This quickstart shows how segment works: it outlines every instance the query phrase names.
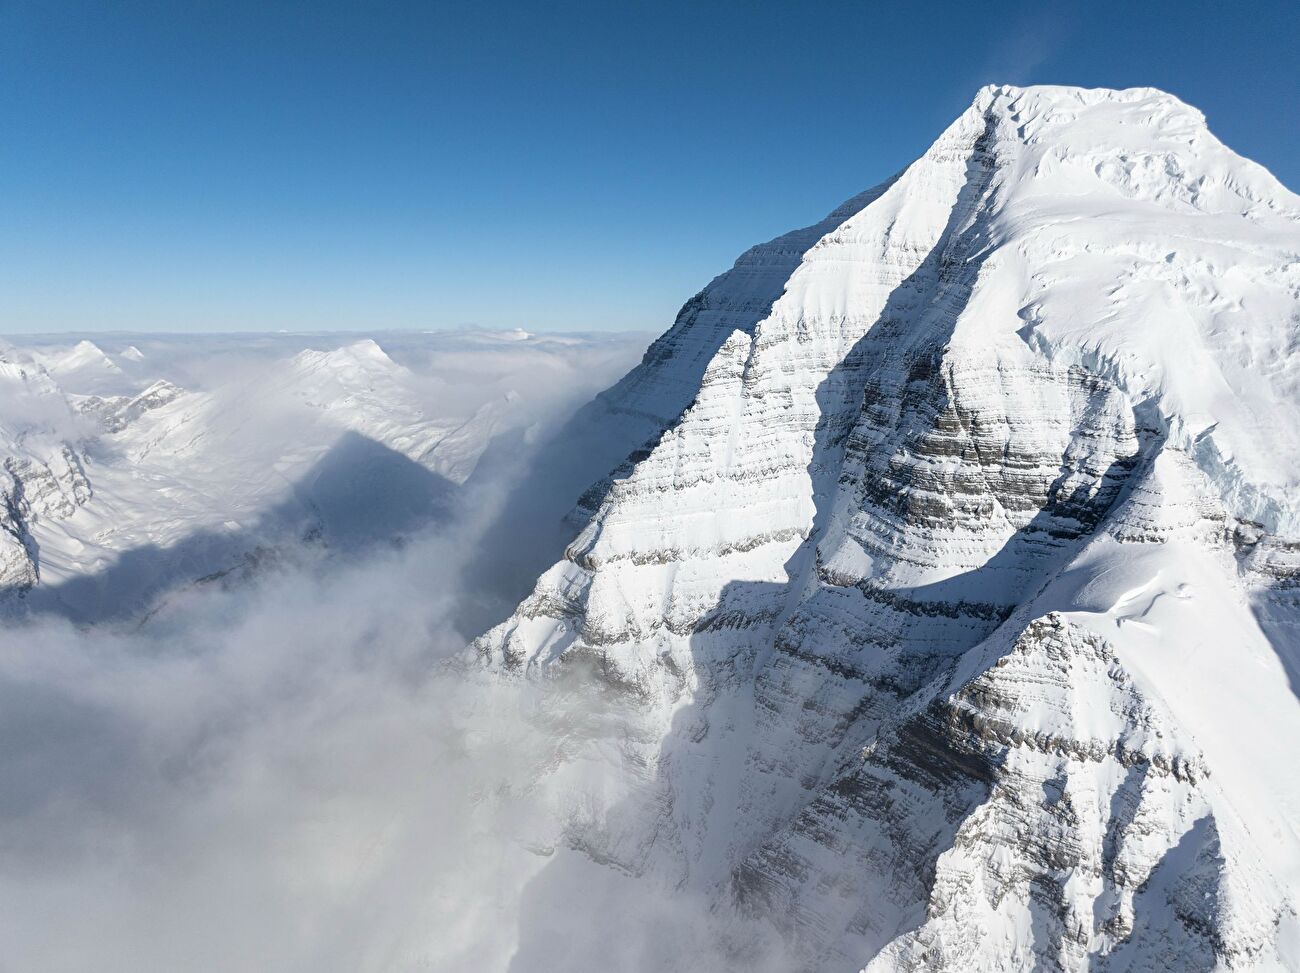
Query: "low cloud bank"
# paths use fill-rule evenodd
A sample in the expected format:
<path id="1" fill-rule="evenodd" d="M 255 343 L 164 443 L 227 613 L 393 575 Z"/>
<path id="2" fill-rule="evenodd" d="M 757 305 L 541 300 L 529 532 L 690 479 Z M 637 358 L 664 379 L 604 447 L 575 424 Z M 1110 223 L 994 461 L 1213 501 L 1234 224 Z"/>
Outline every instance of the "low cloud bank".
<path id="1" fill-rule="evenodd" d="M 169 595 L 147 622 L 79 628 L 53 615 L 6 625 L 0 650 L 0 965 L 13 970 L 508 970 L 519 973 L 548 970 L 759 969 L 762 956 L 781 969 L 776 938 L 754 924 L 720 916 L 703 900 L 598 866 L 565 846 L 565 826 L 573 816 L 618 800 L 629 779 L 619 765 L 617 741 L 635 730 L 635 710 L 581 683 L 540 687 L 481 672 L 454 623 L 467 603 L 502 602 L 518 593 L 483 588 L 483 562 L 520 556 L 492 526 L 509 491 L 532 473 L 526 458 L 478 484 L 450 525 L 348 563 L 290 551 L 251 581 L 197 586 Z"/>
<path id="2" fill-rule="evenodd" d="M 13 969 L 363 968 L 385 939 L 402 939 L 391 927 L 434 905 L 465 844 L 439 842 L 438 835 L 466 831 L 476 778 L 513 778 L 519 740 L 499 749 L 486 739 L 475 761 L 490 753 L 505 763 L 489 768 L 468 760 L 467 734 L 482 726 L 509 736 L 520 722 L 489 712 L 498 703 L 513 713 L 515 691 L 502 688 L 475 700 L 440 663 L 463 646 L 444 621 L 455 592 L 456 537 L 428 538 L 345 570 L 278 573 L 249 588 L 190 592 L 136 632 L 83 631 L 51 620 L 10 629 L 0 660 L 0 714 L 6 746 L 0 750 L 0 936 Z M 347 935 L 368 914 L 375 926 Z"/>
<path id="3" fill-rule="evenodd" d="M 402 549 L 340 570 L 279 573 L 248 589 L 191 591 L 135 632 L 84 631 L 50 620 L 11 630 L 0 658 L 0 781 L 0 937 L 11 969 L 486 970 L 720 968 L 729 949 L 706 905 L 590 863 L 562 845 L 565 817 L 622 780 L 609 746 L 636 716 L 578 686 L 539 688 L 478 672 L 447 620 L 459 597 L 457 572 L 471 529 L 458 536 L 426 537 Z M 561 882 L 552 875 L 543 900 L 529 890 L 535 875 L 563 859 Z"/>

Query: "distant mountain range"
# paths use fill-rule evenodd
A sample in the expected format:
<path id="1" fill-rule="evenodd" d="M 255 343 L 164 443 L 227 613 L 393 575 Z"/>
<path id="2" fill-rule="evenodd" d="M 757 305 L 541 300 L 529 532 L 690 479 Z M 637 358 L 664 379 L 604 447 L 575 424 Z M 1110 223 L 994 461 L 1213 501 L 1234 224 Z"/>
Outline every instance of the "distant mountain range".
<path id="1" fill-rule="evenodd" d="M 0 348 L 0 611 L 56 611 L 82 622 L 132 617 L 169 589 L 243 569 L 275 550 L 347 550 L 399 541 L 413 531 L 455 516 L 461 492 L 502 453 L 517 461 L 580 401 L 621 370 L 643 348 L 643 338 L 623 335 L 531 335 L 525 332 L 380 333 L 379 338 L 341 335 L 106 335 L 90 340 L 51 338 L 9 339 Z"/>

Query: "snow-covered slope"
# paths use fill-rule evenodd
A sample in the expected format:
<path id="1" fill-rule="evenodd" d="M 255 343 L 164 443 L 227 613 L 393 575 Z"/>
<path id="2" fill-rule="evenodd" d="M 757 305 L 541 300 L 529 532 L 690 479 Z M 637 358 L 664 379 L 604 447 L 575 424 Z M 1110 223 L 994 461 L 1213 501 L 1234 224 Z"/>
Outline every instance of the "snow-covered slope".
<path id="1" fill-rule="evenodd" d="M 515 453 L 526 453 L 581 398 L 608 381 L 643 347 L 638 338 L 448 332 L 371 337 L 314 335 L 194 336 L 106 336 L 95 340 L 17 339 L 0 347 L 0 594 L 7 608 L 51 609 L 84 621 L 131 615 L 164 590 L 229 568 L 278 545 L 308 539 L 336 549 L 395 539 L 436 517 L 450 517 L 459 490 L 474 476 L 491 444 L 507 440 Z"/>
<path id="2" fill-rule="evenodd" d="M 689 303 L 639 367 L 589 409 L 645 441 L 574 512 L 586 527 L 511 618 L 476 644 L 501 673 L 545 680 L 576 671 L 624 693 L 649 729 L 612 741 L 618 777 L 572 803 L 583 811 L 557 826 L 562 847 L 535 882 L 562 890 L 578 856 L 779 924 L 809 969 L 1293 969 L 1300 965 L 1300 774 L 1292 750 L 1300 731 L 1297 572 L 1300 508 L 1300 199 L 1212 137 L 1198 111 L 1157 90 L 988 87 L 915 164 L 813 226 L 754 249 Z"/>

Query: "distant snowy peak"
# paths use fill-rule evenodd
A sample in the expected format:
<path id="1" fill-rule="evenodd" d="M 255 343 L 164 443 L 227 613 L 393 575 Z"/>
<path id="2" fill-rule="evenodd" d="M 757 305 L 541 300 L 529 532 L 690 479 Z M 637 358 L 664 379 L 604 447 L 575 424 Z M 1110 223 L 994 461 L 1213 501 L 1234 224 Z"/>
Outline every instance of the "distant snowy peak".
<path id="1" fill-rule="evenodd" d="M 1300 705 L 1287 675 L 1300 666 L 1300 201 L 1262 168 L 1235 155 L 1207 132 L 1202 114 L 1161 91 L 989 86 L 912 166 L 813 225 L 752 249 L 689 302 L 639 366 L 587 410 L 590 421 L 627 428 L 643 444 L 579 501 L 580 534 L 508 621 L 479 640 L 480 654 L 498 669 L 539 679 L 580 672 L 623 694 L 653 728 L 622 744 L 623 799 L 592 795 L 584 816 L 565 823 L 564 845 L 621 871 L 715 897 L 784 926 L 811 968 L 832 970 L 1293 968 L 1300 963 L 1300 837 L 1293 826 L 1300 788 L 1288 742 L 1300 734 Z"/>
<path id="2" fill-rule="evenodd" d="M 62 374 L 85 369 L 100 369 L 110 372 L 119 371 L 118 367 L 103 350 L 89 340 L 80 340 L 68 352 L 53 357 L 48 361 L 47 366 L 53 374 Z"/>
<path id="3" fill-rule="evenodd" d="M 383 398 L 409 399 L 410 372 L 392 360 L 375 341 L 368 339 L 330 350 L 306 350 L 294 356 L 288 363 L 280 380 L 286 390 L 313 407 L 328 411 L 347 411 L 357 408 L 360 402 L 371 402 L 381 407 Z"/>
<path id="4" fill-rule="evenodd" d="M 252 549 L 311 542 L 355 552 L 364 543 L 385 543 L 450 518 L 454 501 L 498 436 L 511 447 L 494 447 L 491 476 L 500 476 L 545 434 L 559 411 L 605 382 L 641 347 L 638 338 L 595 336 L 521 340 L 472 332 L 389 332 L 378 339 L 331 335 L 120 335 L 79 343 L 57 337 L 0 344 L 0 612 L 57 610 L 79 619 L 130 617 L 168 586 L 227 569 Z"/>
<path id="5" fill-rule="evenodd" d="M 365 339 L 334 349 L 325 351 L 309 349 L 294 356 L 291 364 L 298 371 L 304 373 L 323 371 L 338 373 L 354 373 L 395 370 L 400 368 L 373 339 Z"/>
<path id="6" fill-rule="evenodd" d="M 83 339 L 67 350 L 43 353 L 37 359 L 68 391 L 92 393 L 119 389 L 126 377 L 123 371 L 107 354 L 91 341 Z"/>

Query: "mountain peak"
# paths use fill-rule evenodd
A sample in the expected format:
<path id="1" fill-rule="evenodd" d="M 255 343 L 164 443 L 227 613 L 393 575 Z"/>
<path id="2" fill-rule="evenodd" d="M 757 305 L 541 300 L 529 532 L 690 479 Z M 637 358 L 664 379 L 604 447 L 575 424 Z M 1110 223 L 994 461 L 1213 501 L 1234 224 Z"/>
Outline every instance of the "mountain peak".
<path id="1" fill-rule="evenodd" d="M 564 839 L 595 861 L 707 894 L 785 927 L 816 969 L 827 956 L 849 969 L 914 969 L 939 955 L 942 968 L 992 968 L 982 942 L 1024 943 L 1023 966 L 1141 968 L 1276 964 L 1296 926 L 1300 841 L 1265 847 L 1253 836 L 1291 834 L 1282 809 L 1300 805 L 1300 779 L 1276 780 L 1300 718 L 1282 663 L 1291 633 L 1300 627 L 1300 232 L 1297 198 L 1207 132 L 1201 114 L 1163 91 L 991 86 L 907 170 L 816 223 L 753 248 L 689 302 L 639 366 L 600 400 L 608 420 L 641 424 L 646 441 L 580 501 L 585 527 L 514 615 L 477 644 L 491 664 L 539 678 L 584 671 L 646 713 L 645 743 L 627 740 L 620 763 L 633 768 L 622 802 L 590 808 Z M 1232 802 L 1266 780 L 1266 798 Z"/>
<path id="2" fill-rule="evenodd" d="M 324 370 L 343 373 L 360 370 L 367 372 L 377 370 L 402 372 L 403 368 L 391 359 L 378 343 L 372 339 L 366 338 L 328 350 L 307 349 L 294 356 L 293 362 L 299 370 L 308 371 Z"/>

